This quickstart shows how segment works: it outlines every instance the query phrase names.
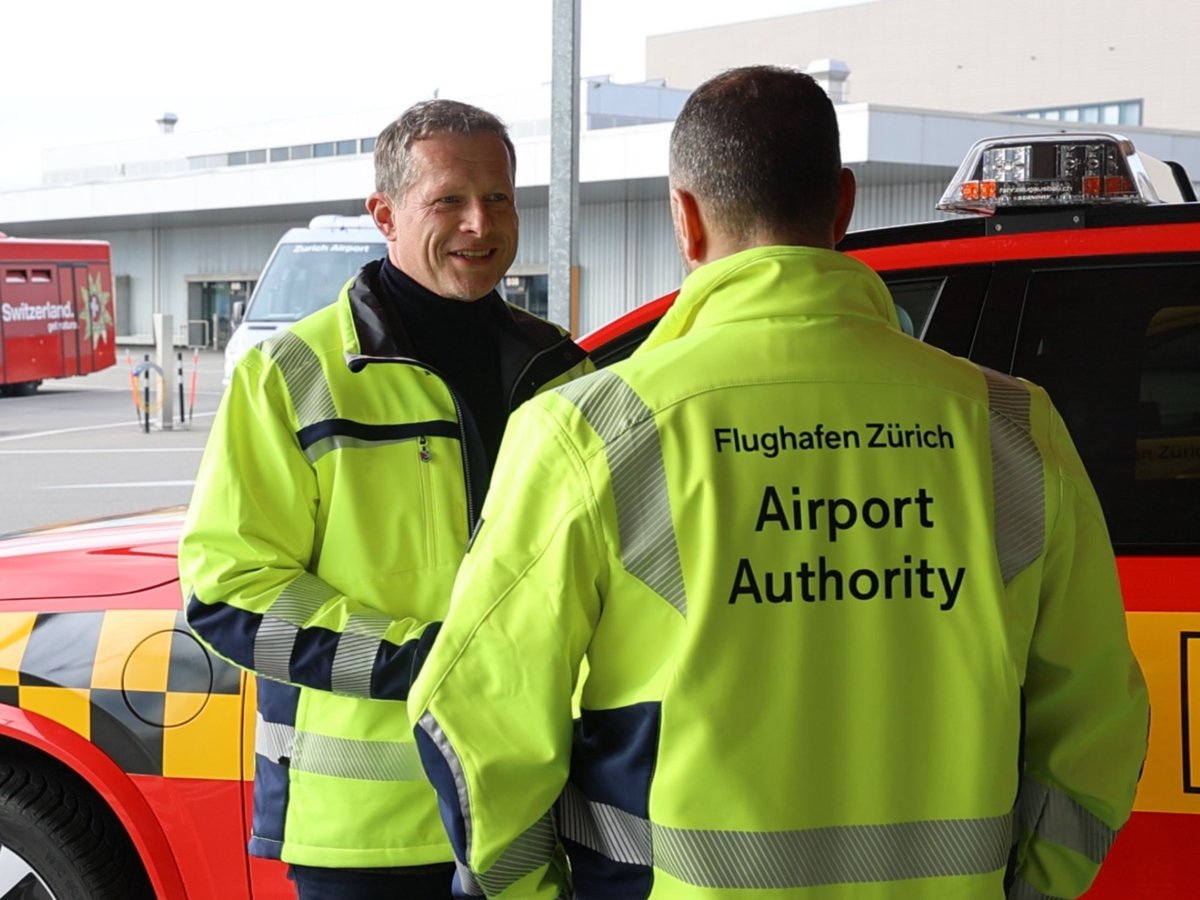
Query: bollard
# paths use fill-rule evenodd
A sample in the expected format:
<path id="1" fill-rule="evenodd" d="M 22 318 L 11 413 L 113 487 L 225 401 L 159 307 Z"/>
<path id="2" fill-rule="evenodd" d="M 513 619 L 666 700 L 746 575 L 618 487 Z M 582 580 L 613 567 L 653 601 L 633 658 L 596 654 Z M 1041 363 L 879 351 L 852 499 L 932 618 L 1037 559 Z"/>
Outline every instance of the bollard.
<path id="1" fill-rule="evenodd" d="M 129 370 L 129 378 L 132 398 L 135 414 L 135 421 L 140 427 L 141 423 L 141 413 L 137 390 L 137 372 L 133 365 L 131 353 L 127 350 L 126 360 Z"/>
<path id="2" fill-rule="evenodd" d="M 143 427 L 144 433 L 149 433 L 150 429 L 150 355 L 145 353 L 144 360 L 144 369 L 143 373 L 144 377 L 143 398 Z"/>
<path id="3" fill-rule="evenodd" d="M 177 354 L 177 368 L 180 422 L 181 425 L 186 424 L 184 401 L 184 387 L 183 380 L 184 372 L 182 352 L 180 350 Z"/>
<path id="4" fill-rule="evenodd" d="M 195 348 L 193 356 L 193 365 L 190 388 L 188 419 L 189 426 L 191 424 L 195 401 L 197 385 L 198 369 L 200 357 L 199 348 Z"/>

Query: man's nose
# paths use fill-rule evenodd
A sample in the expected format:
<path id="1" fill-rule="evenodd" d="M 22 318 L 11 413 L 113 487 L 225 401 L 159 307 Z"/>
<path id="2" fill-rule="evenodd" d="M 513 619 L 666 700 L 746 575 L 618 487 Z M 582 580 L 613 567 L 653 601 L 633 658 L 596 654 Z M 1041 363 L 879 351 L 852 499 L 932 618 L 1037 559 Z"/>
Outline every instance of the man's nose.
<path id="1" fill-rule="evenodd" d="M 485 233 L 489 227 L 490 215 L 487 205 L 482 199 L 476 198 L 468 200 L 464 205 L 462 217 L 460 225 L 460 229 L 466 232 L 481 235 Z"/>

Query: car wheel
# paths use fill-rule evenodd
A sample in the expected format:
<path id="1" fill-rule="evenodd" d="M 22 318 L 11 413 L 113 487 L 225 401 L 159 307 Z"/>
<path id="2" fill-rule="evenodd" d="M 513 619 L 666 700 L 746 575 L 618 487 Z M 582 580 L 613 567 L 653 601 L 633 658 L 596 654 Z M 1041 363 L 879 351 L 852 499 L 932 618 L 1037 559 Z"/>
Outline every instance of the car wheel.
<path id="1" fill-rule="evenodd" d="M 111 812 L 86 790 L 71 784 L 59 772 L 42 762 L 23 760 L 19 762 L 0 761 L 0 900 L 153 900 L 153 893 L 129 840 Z"/>

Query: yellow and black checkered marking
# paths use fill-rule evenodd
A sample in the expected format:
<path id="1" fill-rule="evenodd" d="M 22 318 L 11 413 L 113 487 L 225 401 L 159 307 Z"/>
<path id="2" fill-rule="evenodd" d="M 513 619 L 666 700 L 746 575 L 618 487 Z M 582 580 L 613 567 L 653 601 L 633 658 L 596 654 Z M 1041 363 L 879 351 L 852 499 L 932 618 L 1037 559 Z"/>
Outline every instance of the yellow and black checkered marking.
<path id="1" fill-rule="evenodd" d="M 206 651 L 189 631 L 181 610 L 112 610 L 54 613 L 0 613 L 0 702 L 48 717 L 87 738 L 129 773 L 175 777 L 242 779 L 242 672 Z"/>

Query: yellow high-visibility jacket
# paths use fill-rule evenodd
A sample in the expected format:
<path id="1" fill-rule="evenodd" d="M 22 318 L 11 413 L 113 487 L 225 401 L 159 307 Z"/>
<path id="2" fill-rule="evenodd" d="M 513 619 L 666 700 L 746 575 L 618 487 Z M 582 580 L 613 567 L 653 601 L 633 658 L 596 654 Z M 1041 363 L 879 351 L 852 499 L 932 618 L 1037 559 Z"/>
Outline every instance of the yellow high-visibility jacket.
<path id="1" fill-rule="evenodd" d="M 337 301 L 248 352 L 237 367 L 219 409 L 202 461 L 180 544 L 180 568 L 188 621 L 199 638 L 221 656 L 259 675 L 252 854 L 300 864 L 335 868 L 408 866 L 452 859 L 432 790 L 417 759 L 405 704 L 414 668 L 448 606 L 450 590 L 481 503 L 490 467 L 467 414 L 444 379 L 425 365 L 404 334 L 389 333 L 377 295 L 377 261 L 346 285 Z M 497 313 L 504 392 L 513 408 L 540 388 L 592 369 L 582 350 L 558 327 L 502 304 Z"/>
<path id="2" fill-rule="evenodd" d="M 1075 897 L 1087 888 L 1130 809 L 1147 744 L 1148 695 L 1129 645 L 1113 555 L 1096 496 L 1062 421 L 1042 389 L 926 346 L 900 332 L 888 290 L 871 270 L 843 254 L 811 248 L 767 246 L 705 265 L 687 278 L 676 302 L 634 357 L 528 402 L 509 423 L 480 529 L 456 581 L 449 614 L 409 698 L 418 748 L 441 799 L 465 891 L 551 899 L 575 886 L 583 897 L 991 900 L 1009 898 Z M 586 659 L 580 720 L 572 724 L 571 695 Z"/>

